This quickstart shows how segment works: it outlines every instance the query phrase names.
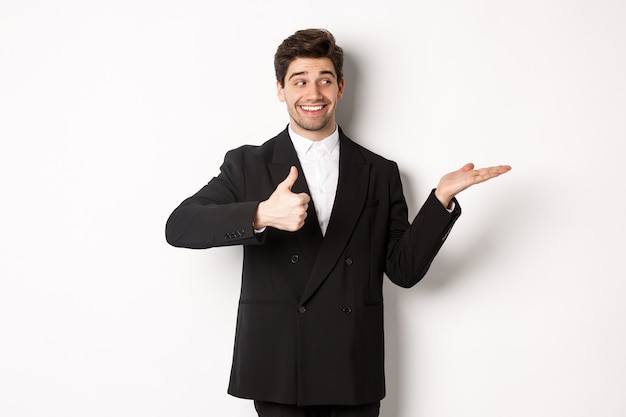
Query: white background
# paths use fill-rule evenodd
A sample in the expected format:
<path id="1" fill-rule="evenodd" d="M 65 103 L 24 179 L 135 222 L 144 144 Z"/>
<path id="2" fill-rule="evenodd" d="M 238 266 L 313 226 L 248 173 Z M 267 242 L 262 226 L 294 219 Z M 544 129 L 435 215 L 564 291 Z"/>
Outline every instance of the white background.
<path id="1" fill-rule="evenodd" d="M 412 216 L 441 175 L 471 161 L 480 166 L 504 163 L 514 166 L 509 174 L 460 194 L 463 214 L 426 278 L 410 291 L 385 284 L 386 301 L 388 394 L 382 405 L 382 417 L 623 417 L 626 413 L 626 278 L 623 271 L 626 191 L 622 148 L 626 135 L 626 4 L 621 0 L 420 0 L 295 2 L 291 1 L 64 1 L 2 0 L 0 7 L 0 373 L 0 415 L 10 417 L 41 416 L 255 416 L 251 402 L 226 395 L 235 325 L 241 258 L 240 247 L 199 251 L 171 248 L 164 240 L 164 221 L 177 204 L 216 175 L 225 151 L 245 143 L 258 144 L 278 133 L 287 123 L 286 110 L 276 97 L 272 58 L 278 43 L 299 28 L 328 27 L 346 51 L 346 90 L 338 120 L 349 137 L 399 163 Z"/>

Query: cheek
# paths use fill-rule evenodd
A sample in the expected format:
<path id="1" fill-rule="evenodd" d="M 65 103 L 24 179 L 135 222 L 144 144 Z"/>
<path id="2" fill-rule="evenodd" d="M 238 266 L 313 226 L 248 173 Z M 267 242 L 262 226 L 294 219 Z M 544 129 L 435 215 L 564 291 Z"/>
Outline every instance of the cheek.
<path id="1" fill-rule="evenodd" d="M 287 103 L 287 104 L 294 103 L 296 102 L 297 98 L 292 94 L 284 90 L 283 89 L 281 96 L 281 101 Z"/>

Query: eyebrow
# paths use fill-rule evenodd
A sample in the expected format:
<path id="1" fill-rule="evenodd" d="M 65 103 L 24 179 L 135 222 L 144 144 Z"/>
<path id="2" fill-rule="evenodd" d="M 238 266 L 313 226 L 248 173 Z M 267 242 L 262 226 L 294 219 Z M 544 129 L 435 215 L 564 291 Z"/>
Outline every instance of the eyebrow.
<path id="1" fill-rule="evenodd" d="M 293 79 L 292 78 L 304 75 L 308 75 L 308 71 L 299 71 L 301 72 L 296 72 L 290 75 L 288 79 L 289 80 Z M 320 71 L 319 75 L 330 75 L 336 78 L 336 77 L 333 71 L 328 70 L 327 70 Z"/>

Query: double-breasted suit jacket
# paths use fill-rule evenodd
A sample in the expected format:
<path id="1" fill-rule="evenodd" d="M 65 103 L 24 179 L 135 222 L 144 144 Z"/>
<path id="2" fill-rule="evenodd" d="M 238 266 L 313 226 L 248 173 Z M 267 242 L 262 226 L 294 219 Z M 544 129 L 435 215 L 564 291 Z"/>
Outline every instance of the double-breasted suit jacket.
<path id="1" fill-rule="evenodd" d="M 243 245 L 244 254 L 241 287 L 231 376 L 228 392 L 234 396 L 281 403 L 302 405 L 359 404 L 378 401 L 385 396 L 382 282 L 384 273 L 397 285 L 410 288 L 423 277 L 461 212 L 457 201 L 451 213 L 431 194 L 412 223 L 408 223 L 408 214 L 397 164 L 375 154 L 352 141 L 340 130 L 340 154 L 338 188 L 327 232 L 322 236 L 312 201 L 304 227 L 295 233 L 268 228 L 263 233 L 254 233 L 253 222 L 258 203 L 266 199 L 287 176 L 291 166 L 296 166 L 300 174 L 291 191 L 296 193 L 309 191 L 288 131 L 284 131 L 260 146 L 242 146 L 227 153 L 219 174 L 193 196 L 185 200 L 173 211 L 166 224 L 166 238 L 174 247 L 205 248 L 230 245 Z"/>

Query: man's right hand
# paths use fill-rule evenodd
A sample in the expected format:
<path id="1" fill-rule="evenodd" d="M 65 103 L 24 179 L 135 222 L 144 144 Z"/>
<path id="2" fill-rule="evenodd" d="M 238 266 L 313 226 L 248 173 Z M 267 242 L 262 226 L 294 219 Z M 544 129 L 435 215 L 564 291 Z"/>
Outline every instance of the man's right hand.
<path id="1" fill-rule="evenodd" d="M 272 227 L 281 230 L 294 232 L 303 227 L 307 213 L 308 205 L 310 198 L 308 194 L 304 193 L 295 194 L 291 190 L 298 177 L 298 171 L 296 167 L 292 166 L 286 179 L 279 184 L 269 198 L 258 205 L 254 223 L 254 229 L 260 229 L 267 227 Z"/>

